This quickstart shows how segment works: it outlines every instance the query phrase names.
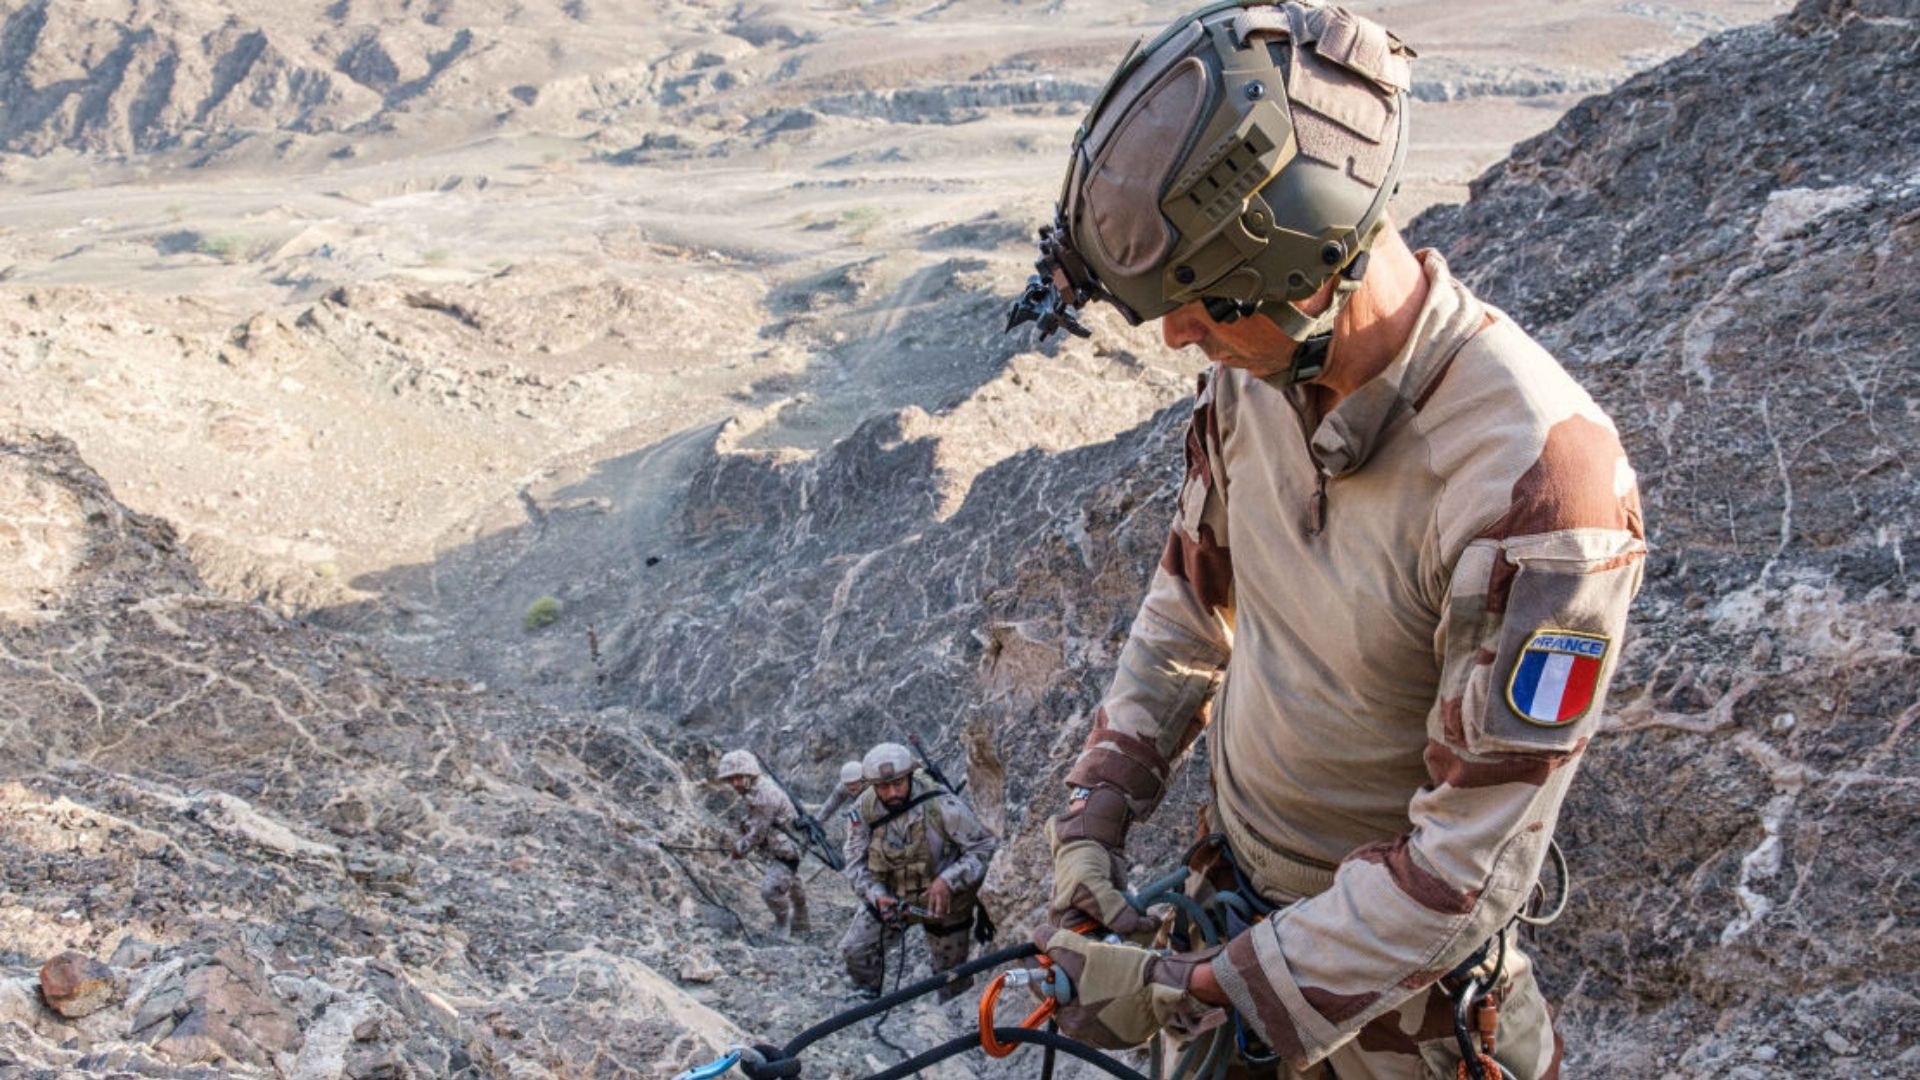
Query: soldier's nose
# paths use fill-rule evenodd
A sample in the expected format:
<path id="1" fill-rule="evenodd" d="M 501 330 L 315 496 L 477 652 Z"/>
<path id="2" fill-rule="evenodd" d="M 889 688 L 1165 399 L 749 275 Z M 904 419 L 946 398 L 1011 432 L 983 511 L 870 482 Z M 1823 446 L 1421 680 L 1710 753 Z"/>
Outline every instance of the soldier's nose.
<path id="1" fill-rule="evenodd" d="M 1191 345 L 1196 345 L 1205 340 L 1207 332 L 1203 306 L 1198 302 L 1192 302 L 1179 308 L 1163 317 L 1161 321 L 1163 340 L 1168 347 L 1176 349 Z"/>

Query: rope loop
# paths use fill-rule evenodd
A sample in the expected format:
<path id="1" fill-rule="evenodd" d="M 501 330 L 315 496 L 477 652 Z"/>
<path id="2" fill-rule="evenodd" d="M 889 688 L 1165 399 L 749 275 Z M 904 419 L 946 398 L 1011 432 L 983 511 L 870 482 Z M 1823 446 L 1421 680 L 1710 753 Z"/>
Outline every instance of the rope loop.
<path id="1" fill-rule="evenodd" d="M 801 1063 L 796 1056 L 790 1056 L 780 1048 L 767 1044 L 756 1044 L 753 1048 L 754 1054 L 742 1056 L 738 1066 L 749 1080 L 792 1080 L 800 1075 Z"/>

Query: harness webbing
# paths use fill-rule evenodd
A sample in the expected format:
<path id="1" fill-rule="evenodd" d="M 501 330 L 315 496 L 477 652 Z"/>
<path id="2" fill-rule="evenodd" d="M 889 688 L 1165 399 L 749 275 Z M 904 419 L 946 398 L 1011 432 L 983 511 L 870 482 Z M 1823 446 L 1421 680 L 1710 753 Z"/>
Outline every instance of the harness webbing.
<path id="1" fill-rule="evenodd" d="M 899 808 L 890 810 L 871 822 L 860 823 L 871 833 L 904 815 L 919 806 L 945 793 L 944 789 L 934 788 L 915 795 Z"/>

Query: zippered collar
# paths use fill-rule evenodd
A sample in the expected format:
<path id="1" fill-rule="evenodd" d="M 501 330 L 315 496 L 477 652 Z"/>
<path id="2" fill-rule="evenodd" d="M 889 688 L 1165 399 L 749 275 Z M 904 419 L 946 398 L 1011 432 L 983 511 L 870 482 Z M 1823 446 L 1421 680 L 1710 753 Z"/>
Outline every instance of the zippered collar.
<path id="1" fill-rule="evenodd" d="M 1491 310 L 1451 275 L 1442 256 L 1430 248 L 1417 252 L 1429 283 L 1426 299 L 1406 342 L 1385 369 L 1351 394 L 1323 418 L 1308 440 L 1309 450 L 1322 477 L 1339 478 L 1359 470 L 1385 442 L 1398 420 L 1414 411 L 1460 350 L 1486 323 Z M 1302 386 L 1287 389 L 1301 415 L 1305 416 Z"/>

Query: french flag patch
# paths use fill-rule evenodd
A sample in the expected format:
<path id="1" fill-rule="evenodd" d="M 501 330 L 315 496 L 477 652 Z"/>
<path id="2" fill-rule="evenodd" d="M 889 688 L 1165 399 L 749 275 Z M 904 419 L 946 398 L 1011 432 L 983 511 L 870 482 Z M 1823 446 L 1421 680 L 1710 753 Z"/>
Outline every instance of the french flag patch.
<path id="1" fill-rule="evenodd" d="M 1508 684 L 1508 701 L 1513 711 L 1524 720 L 1540 726 L 1560 727 L 1582 718 L 1592 705 L 1610 643 L 1607 637 L 1556 630 L 1536 631 L 1520 652 Z"/>

